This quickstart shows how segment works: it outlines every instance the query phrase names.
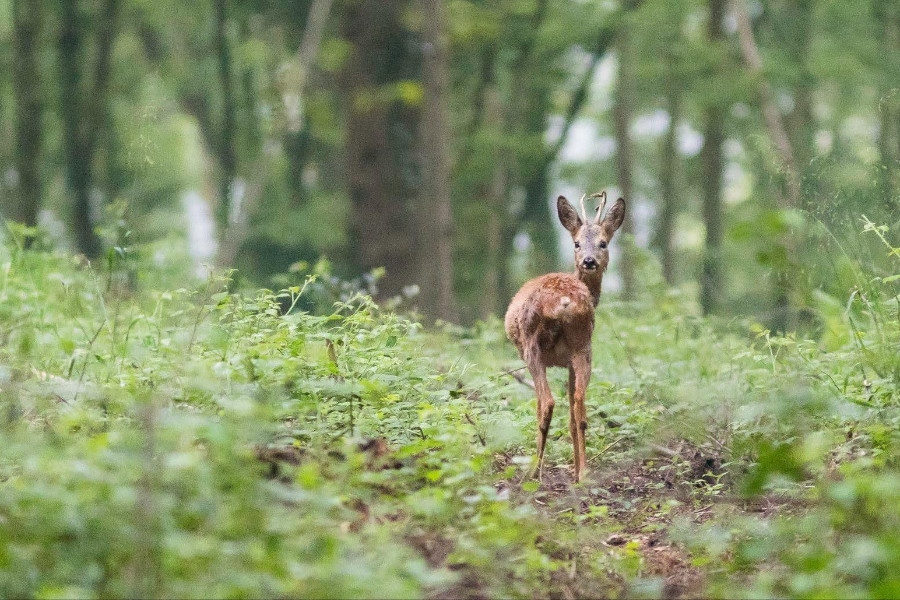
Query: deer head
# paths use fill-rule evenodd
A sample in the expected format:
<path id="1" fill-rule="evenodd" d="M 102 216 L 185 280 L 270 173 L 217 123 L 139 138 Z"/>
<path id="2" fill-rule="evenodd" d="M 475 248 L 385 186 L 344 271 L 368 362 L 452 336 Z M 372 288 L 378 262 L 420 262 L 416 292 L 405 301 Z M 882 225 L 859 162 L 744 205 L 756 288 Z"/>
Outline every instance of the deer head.
<path id="1" fill-rule="evenodd" d="M 608 266 L 609 260 L 608 247 L 615 233 L 622 224 L 625 216 L 625 199 L 619 198 L 612 208 L 603 217 L 603 211 L 607 202 L 606 191 L 590 196 L 599 200 L 594 219 L 588 219 L 584 204 L 585 196 L 581 198 L 580 204 L 582 212 L 581 217 L 570 202 L 563 196 L 558 196 L 557 205 L 559 218 L 562 224 L 570 233 L 574 241 L 576 269 L 580 277 L 584 278 L 596 274 L 602 274 Z"/>

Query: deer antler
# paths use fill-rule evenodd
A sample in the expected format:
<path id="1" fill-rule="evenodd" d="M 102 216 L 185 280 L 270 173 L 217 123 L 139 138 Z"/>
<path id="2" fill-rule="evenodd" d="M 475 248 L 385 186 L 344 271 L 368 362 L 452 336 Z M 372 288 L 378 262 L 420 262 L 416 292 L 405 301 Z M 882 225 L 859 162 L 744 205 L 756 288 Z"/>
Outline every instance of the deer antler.
<path id="1" fill-rule="evenodd" d="M 587 215 L 584 202 L 587 194 L 583 194 L 580 200 L 580 204 L 583 220 L 586 224 L 587 222 Z"/>
<path id="2" fill-rule="evenodd" d="M 595 198 L 599 199 L 599 203 L 596 211 L 596 215 L 594 221 L 595 223 L 599 223 L 603 212 L 606 206 L 607 202 L 607 193 L 604 189 L 604 191 L 598 193 L 592 194 L 591 198 Z"/>

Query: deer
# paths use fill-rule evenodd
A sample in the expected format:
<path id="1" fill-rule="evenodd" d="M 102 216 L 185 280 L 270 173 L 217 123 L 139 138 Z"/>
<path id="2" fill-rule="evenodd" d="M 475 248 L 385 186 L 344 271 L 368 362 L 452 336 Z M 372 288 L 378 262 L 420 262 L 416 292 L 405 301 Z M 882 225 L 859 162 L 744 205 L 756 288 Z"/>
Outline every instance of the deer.
<path id="1" fill-rule="evenodd" d="M 626 202 L 621 197 L 603 218 L 608 196 L 605 191 L 590 196 L 599 199 L 595 217 L 589 220 L 584 204 L 585 196 L 581 197 L 581 216 L 564 196 L 557 197 L 558 218 L 574 242 L 575 273 L 552 273 L 537 277 L 524 284 L 511 300 L 505 316 L 505 331 L 531 374 L 537 399 L 537 464 L 533 473 L 542 481 L 544 452 L 555 404 L 547 379 L 547 367 L 562 367 L 568 369 L 569 428 L 574 450 L 574 479 L 577 484 L 586 476 L 586 448 L 587 416 L 585 396 L 591 375 L 592 363 L 591 342 L 595 319 L 595 311 L 600 299 L 603 276 L 609 264 L 609 244 L 625 218 Z"/>

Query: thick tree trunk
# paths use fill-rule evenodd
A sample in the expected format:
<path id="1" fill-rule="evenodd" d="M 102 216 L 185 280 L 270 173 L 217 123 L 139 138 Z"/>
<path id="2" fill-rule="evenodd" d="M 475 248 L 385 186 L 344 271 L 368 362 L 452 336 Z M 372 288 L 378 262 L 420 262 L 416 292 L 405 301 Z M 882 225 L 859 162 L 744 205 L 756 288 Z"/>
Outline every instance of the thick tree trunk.
<path id="1" fill-rule="evenodd" d="M 60 56 L 61 110 L 63 121 L 67 187 L 73 198 L 73 223 L 78 249 L 92 259 L 100 254 L 101 244 L 94 230 L 91 202 L 91 194 L 94 181 L 94 162 L 98 137 L 104 125 L 107 113 L 108 91 L 112 68 L 112 50 L 115 42 L 120 4 L 119 0 L 106 0 L 102 3 L 97 19 L 97 47 L 92 86 L 84 86 L 83 34 L 78 0 L 62 0 L 62 27 L 59 45 Z"/>
<path id="2" fill-rule="evenodd" d="M 41 198 L 40 159 L 43 133 L 42 124 L 43 106 L 39 62 L 40 40 L 43 23 L 43 3 L 32 0 L 13 0 L 14 33 L 14 90 L 16 105 L 16 146 L 15 161 L 19 178 L 18 191 L 11 205 L 7 207 L 6 218 L 34 227 L 37 223 L 37 217 Z"/>
<path id="3" fill-rule="evenodd" d="M 444 0 L 421 0 L 423 14 L 424 82 L 425 94 L 422 127 L 422 142 L 425 159 L 422 211 L 425 218 L 421 230 L 425 235 L 420 246 L 424 260 L 421 273 L 429 275 L 423 297 L 426 301 L 426 308 L 432 316 L 449 321 L 455 320 L 452 213 L 451 194 L 450 116 L 448 104 L 449 86 L 449 52 Z"/>
<path id="4" fill-rule="evenodd" d="M 418 71 L 416 61 L 410 52 L 409 36 L 402 23 L 406 0 L 364 0 L 346 5 L 342 19 L 342 34 L 352 49 L 345 69 L 343 82 L 348 109 L 346 133 L 347 168 L 352 209 L 350 260 L 361 272 L 383 266 L 387 271 L 379 286 L 382 298 L 396 295 L 405 285 L 422 283 L 421 263 L 415 258 L 419 254 L 416 215 L 414 209 L 420 168 L 415 159 L 420 116 L 417 107 L 399 101 L 382 99 L 378 93 L 383 87 L 414 76 Z"/>
<path id="5" fill-rule="evenodd" d="M 62 28 L 59 40 L 59 58 L 61 94 L 60 111 L 62 116 L 67 188 L 73 200 L 73 225 L 77 248 L 88 257 L 99 255 L 100 245 L 93 227 L 90 202 L 90 166 L 84 151 L 82 137 L 83 116 L 81 108 L 82 98 L 83 35 L 78 0 L 62 0 Z"/>
<path id="6" fill-rule="evenodd" d="M 632 59 L 631 34 L 626 24 L 622 23 L 616 37 L 616 45 L 619 60 L 617 85 L 613 109 L 614 128 L 617 146 L 616 160 L 617 180 L 622 196 L 633 205 L 633 144 L 630 132 L 632 117 L 634 64 Z M 626 216 L 621 228 L 623 239 L 620 269 L 623 285 L 623 298 L 627 300 L 636 299 L 636 282 L 634 254 L 634 224 L 633 209 L 626 211 Z"/>
<path id="7" fill-rule="evenodd" d="M 215 214 L 220 242 L 224 239 L 231 220 L 233 188 L 237 172 L 236 138 L 237 134 L 237 102 L 234 78 L 234 68 L 231 48 L 227 32 L 229 21 L 228 0 L 215 0 L 215 20 L 216 24 L 215 39 L 220 89 L 222 100 L 222 114 L 220 140 L 217 146 L 219 155 L 220 177 L 219 198 Z"/>
<path id="8" fill-rule="evenodd" d="M 706 232 L 705 251 L 702 268 L 700 301 L 704 314 L 714 313 L 719 306 L 722 281 L 722 242 L 723 226 L 722 193 L 723 166 L 722 145 L 724 138 L 724 128 L 725 108 L 720 105 L 710 105 L 705 112 L 705 121 L 704 144 L 701 157 L 703 165 L 703 215 Z M 711 44 L 718 46 L 724 37 L 723 20 L 727 0 L 710 0 L 707 34 Z"/>
<path id="9" fill-rule="evenodd" d="M 681 116 L 681 92 L 676 81 L 670 81 L 667 96 L 667 110 L 670 118 L 669 129 L 664 138 L 662 149 L 660 177 L 661 181 L 661 208 L 657 234 L 657 244 L 662 257 L 663 276 L 670 286 L 676 284 L 675 265 L 675 258 L 673 245 L 675 222 L 679 208 L 679 201 L 677 193 L 677 183 L 679 155 L 677 129 Z"/>

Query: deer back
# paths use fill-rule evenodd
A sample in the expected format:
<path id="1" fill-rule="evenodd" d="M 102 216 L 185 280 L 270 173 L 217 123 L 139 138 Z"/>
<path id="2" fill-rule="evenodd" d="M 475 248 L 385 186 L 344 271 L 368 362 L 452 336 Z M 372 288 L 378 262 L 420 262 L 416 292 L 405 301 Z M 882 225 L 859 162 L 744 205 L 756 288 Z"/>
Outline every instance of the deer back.
<path id="1" fill-rule="evenodd" d="M 553 273 L 533 279 L 525 284 L 511 301 L 505 317 L 505 326 L 508 337 L 518 349 L 521 356 L 527 360 L 527 354 L 539 350 L 545 355 L 555 350 L 573 350 L 589 345 L 594 322 L 594 303 L 589 288 L 573 274 Z M 551 363 L 560 362 L 554 359 Z"/>

